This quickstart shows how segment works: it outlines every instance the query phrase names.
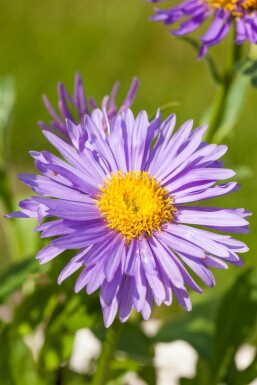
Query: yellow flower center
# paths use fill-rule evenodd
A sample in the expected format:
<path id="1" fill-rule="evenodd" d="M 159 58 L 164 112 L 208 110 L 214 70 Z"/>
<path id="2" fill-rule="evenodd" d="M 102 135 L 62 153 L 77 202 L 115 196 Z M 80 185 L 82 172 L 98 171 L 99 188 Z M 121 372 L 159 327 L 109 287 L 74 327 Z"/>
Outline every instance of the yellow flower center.
<path id="1" fill-rule="evenodd" d="M 119 232 L 125 237 L 128 243 L 133 239 L 139 237 L 144 234 L 149 237 L 155 231 L 160 231 L 165 223 L 170 223 L 173 219 L 173 214 L 176 210 L 173 204 L 173 199 L 169 196 L 169 192 L 165 189 L 152 177 L 147 172 L 137 171 L 139 172 L 130 171 L 124 175 L 120 170 L 114 174 L 100 187 L 101 191 L 97 198 L 97 206 L 107 223 L 109 228 Z"/>
<path id="2" fill-rule="evenodd" d="M 248 11 L 250 13 L 254 11 L 257 11 L 257 0 L 207 0 L 211 7 L 214 8 L 222 8 L 226 11 L 230 12 L 235 17 L 239 16 L 239 17 L 243 15 L 244 11 Z"/>
<path id="3" fill-rule="evenodd" d="M 244 11 L 248 11 L 250 13 L 257 10 L 257 0 L 207 0 L 211 6 L 212 7 L 217 8 L 222 8 L 226 11 L 230 11 L 233 16 L 237 16 L 241 17 L 244 12 Z"/>

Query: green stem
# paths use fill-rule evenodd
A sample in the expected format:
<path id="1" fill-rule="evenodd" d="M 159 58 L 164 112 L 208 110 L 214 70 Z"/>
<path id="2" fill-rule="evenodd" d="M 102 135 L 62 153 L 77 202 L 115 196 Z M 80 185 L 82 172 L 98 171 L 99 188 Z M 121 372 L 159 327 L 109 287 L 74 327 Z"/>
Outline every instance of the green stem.
<path id="1" fill-rule="evenodd" d="M 227 98 L 235 77 L 235 65 L 239 60 L 241 56 L 241 46 L 234 43 L 234 38 L 235 34 L 232 35 L 233 39 L 231 42 L 231 49 L 229 53 L 228 58 L 227 65 L 223 75 L 221 84 L 218 87 L 216 95 L 214 100 L 213 107 L 209 122 L 209 127 L 205 139 L 210 142 L 219 128 L 226 110 L 226 104 Z"/>
<path id="2" fill-rule="evenodd" d="M 98 364 L 95 375 L 92 382 L 92 385 L 104 385 L 107 383 L 109 376 L 111 360 L 112 360 L 114 354 L 119 341 L 122 327 L 122 324 L 117 320 L 111 327 L 107 329 L 104 342 L 103 341 L 102 352 Z"/>

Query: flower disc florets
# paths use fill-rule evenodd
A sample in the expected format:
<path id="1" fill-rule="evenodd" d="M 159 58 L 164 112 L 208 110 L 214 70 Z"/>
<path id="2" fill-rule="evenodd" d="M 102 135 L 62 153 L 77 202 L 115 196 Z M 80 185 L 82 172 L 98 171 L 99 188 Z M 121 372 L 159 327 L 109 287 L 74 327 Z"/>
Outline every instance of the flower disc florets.
<path id="1" fill-rule="evenodd" d="M 225 0 L 208 0 L 210 6 L 216 9 L 222 9 L 226 11 L 229 11 L 233 16 L 238 17 L 242 16 L 245 12 L 246 11 L 249 13 L 253 12 L 257 10 L 257 1 L 255 0 Z"/>
<path id="2" fill-rule="evenodd" d="M 173 200 L 169 195 L 169 192 L 162 187 L 159 182 L 150 176 L 148 172 L 135 172 L 131 171 L 125 174 L 120 171 L 112 175 L 104 184 L 101 188 L 101 193 L 98 197 L 98 201 L 97 205 L 103 217 L 108 222 L 108 227 L 121 233 L 126 239 L 128 243 L 133 239 L 145 234 L 149 237 L 155 230 L 160 231 L 164 224 L 172 222 L 175 209 L 172 204 Z"/>

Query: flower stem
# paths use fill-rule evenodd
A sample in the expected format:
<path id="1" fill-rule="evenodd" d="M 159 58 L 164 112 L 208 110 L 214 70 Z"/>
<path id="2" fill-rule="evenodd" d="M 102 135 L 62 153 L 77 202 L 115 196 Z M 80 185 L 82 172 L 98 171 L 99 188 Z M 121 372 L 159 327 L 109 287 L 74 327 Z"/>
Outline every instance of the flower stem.
<path id="1" fill-rule="evenodd" d="M 235 32 L 234 34 L 232 34 L 231 48 L 229 52 L 227 63 L 222 79 L 223 80 L 218 87 L 217 92 L 215 97 L 211 114 L 209 121 L 209 128 L 206 134 L 205 140 L 211 141 L 219 128 L 222 122 L 224 115 L 226 111 L 226 102 L 232 85 L 235 77 L 235 65 L 239 60 L 241 56 L 241 46 L 234 43 Z"/>
<path id="2" fill-rule="evenodd" d="M 100 356 L 97 368 L 91 385 L 104 385 L 107 383 L 109 376 L 111 360 L 112 360 L 114 354 L 119 341 L 122 327 L 122 324 L 117 320 L 112 326 L 107 329 L 104 342 L 103 341 L 102 352 Z"/>

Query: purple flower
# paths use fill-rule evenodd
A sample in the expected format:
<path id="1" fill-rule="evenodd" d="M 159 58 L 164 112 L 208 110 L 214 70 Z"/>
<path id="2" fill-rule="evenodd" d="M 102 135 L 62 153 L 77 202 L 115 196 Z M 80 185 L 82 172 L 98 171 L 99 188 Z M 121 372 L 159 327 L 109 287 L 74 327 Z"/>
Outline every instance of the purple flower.
<path id="1" fill-rule="evenodd" d="M 156 14 L 151 19 L 155 21 L 161 21 L 166 25 L 170 25 L 180 20 L 185 19 L 180 25 L 178 29 L 171 32 L 175 35 L 180 36 L 189 34 L 201 26 L 208 17 L 213 17 L 210 25 L 207 31 L 200 39 L 202 43 L 199 55 L 199 60 L 205 55 L 209 47 L 220 43 L 228 33 L 232 24 L 235 23 L 235 44 L 243 44 L 246 40 L 256 45 L 257 41 L 257 0 L 187 0 L 174 7 L 167 9 L 156 9 Z M 146 0 L 155 3 L 165 0 Z"/>
<path id="2" fill-rule="evenodd" d="M 62 82 L 58 83 L 57 89 L 59 98 L 58 102 L 59 114 L 53 108 L 46 95 L 43 96 L 43 101 L 53 120 L 48 125 L 41 121 L 38 122 L 39 126 L 44 130 L 51 131 L 62 137 L 68 141 L 70 141 L 66 126 L 65 120 L 68 119 L 75 123 L 81 123 L 86 113 L 90 115 L 93 109 L 97 108 L 97 102 L 91 97 L 86 97 L 85 90 L 81 76 L 78 72 L 75 77 L 74 88 L 74 96 L 70 95 Z M 116 102 L 116 96 L 120 85 L 117 81 L 112 88 L 110 96 L 108 95 L 103 98 L 101 107 L 106 110 L 108 118 L 111 120 L 118 112 L 124 111 L 132 106 L 138 88 L 139 82 L 138 78 L 134 78 L 124 101 L 120 107 L 117 107 Z"/>
<path id="3" fill-rule="evenodd" d="M 59 284 L 78 270 L 82 270 L 75 284 L 75 293 L 85 288 L 88 295 L 100 288 L 100 297 L 105 326 L 111 325 L 118 311 L 121 322 L 125 322 L 129 317 L 133 308 L 142 313 L 144 320 L 149 318 L 153 302 L 159 306 L 163 303 L 168 306 L 172 303 L 173 294 L 186 310 L 192 310 L 187 287 L 202 294 L 202 289 L 189 273 L 190 268 L 208 286 L 214 286 L 215 280 L 210 268 L 226 269 L 228 262 L 240 266 L 242 262 L 238 254 L 249 250 L 244 243 L 222 233 L 248 233 L 248 223 L 246 218 L 251 214 L 243 209 L 233 209 L 199 206 L 199 201 L 224 195 L 236 190 L 239 186 L 234 182 L 219 183 L 235 175 L 232 170 L 223 168 L 223 162 L 218 159 L 227 151 L 227 146 L 203 143 L 206 126 L 192 130 L 193 122 L 188 120 L 174 134 L 175 116 L 171 115 L 163 123 L 159 114 L 150 123 L 144 110 L 135 117 L 130 110 L 117 114 L 111 121 L 103 111 L 96 109 L 89 115 L 85 115 L 83 123 L 77 125 L 67 120 L 67 131 L 71 145 L 51 132 L 43 131 L 44 135 L 59 152 L 62 159 L 46 151 L 31 153 L 40 174 L 22 174 L 19 179 L 40 195 L 20 202 L 21 211 L 8 215 L 9 217 L 38 218 L 40 223 L 36 230 L 41 232 L 41 238 L 56 237 L 36 255 L 42 265 L 69 249 L 78 251 L 63 269 L 58 280 Z M 107 130 L 103 130 L 103 120 Z M 47 222 L 42 222 L 43 218 L 48 218 Z"/>

